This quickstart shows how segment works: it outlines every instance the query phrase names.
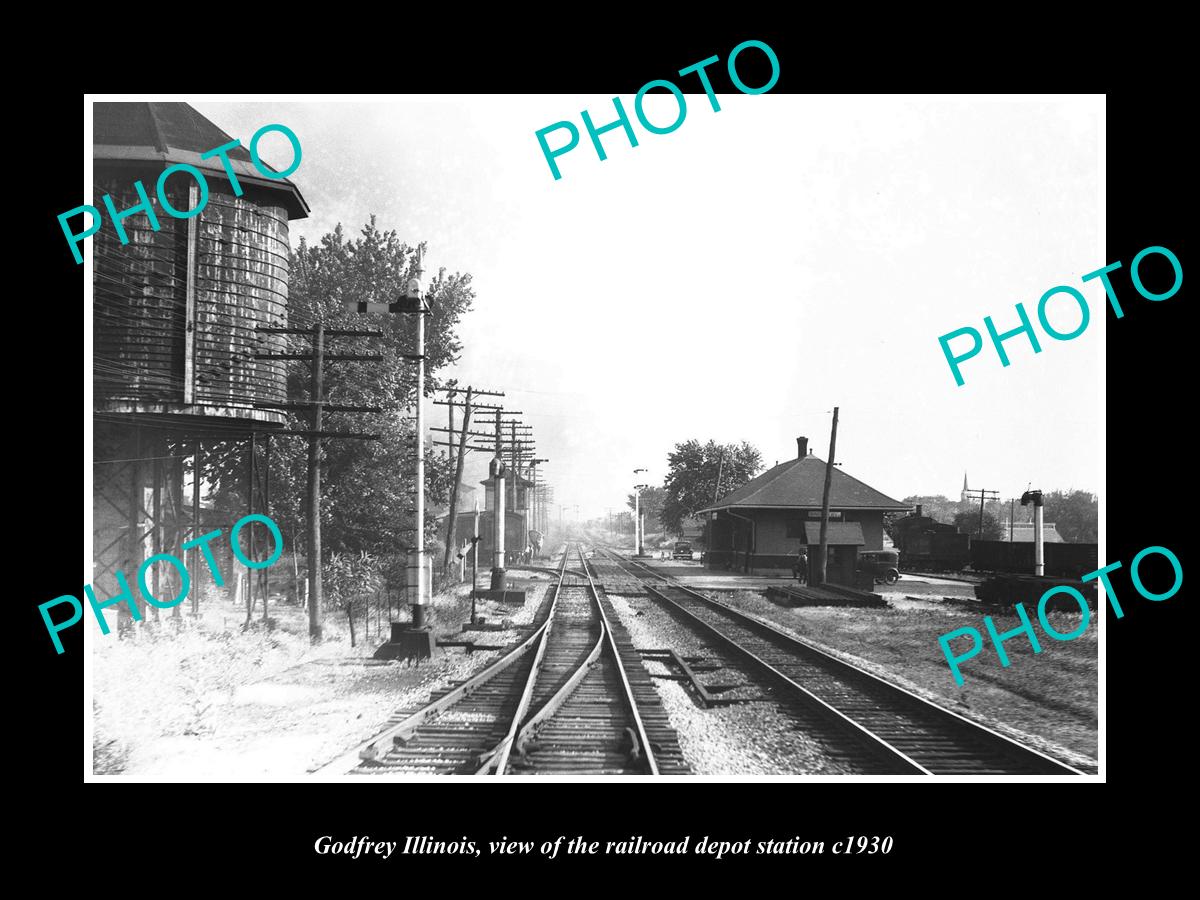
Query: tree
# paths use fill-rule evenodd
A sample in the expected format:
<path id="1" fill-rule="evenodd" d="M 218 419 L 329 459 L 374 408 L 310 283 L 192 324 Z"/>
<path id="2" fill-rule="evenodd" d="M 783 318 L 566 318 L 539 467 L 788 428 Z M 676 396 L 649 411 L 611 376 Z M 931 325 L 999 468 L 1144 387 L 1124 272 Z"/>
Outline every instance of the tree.
<path id="1" fill-rule="evenodd" d="M 408 419 L 415 404 L 416 368 L 407 357 L 416 353 L 416 328 L 412 315 L 350 313 L 346 301 L 394 301 L 415 270 L 417 247 L 401 242 L 395 231 L 380 230 L 373 215 L 357 239 L 347 239 L 340 224 L 313 246 L 302 239 L 291 255 L 287 325 L 306 328 L 320 321 L 332 329 L 381 329 L 382 338 L 330 338 L 326 352 L 367 352 L 383 354 L 382 362 L 329 361 L 325 368 L 326 400 L 334 404 L 382 407 L 381 415 L 327 412 L 324 431 L 369 431 L 381 434 L 380 441 L 326 439 L 323 443 L 322 542 L 327 553 L 393 555 L 411 546 L 413 541 L 414 424 Z M 462 347 L 455 331 L 462 316 L 470 310 L 474 296 L 469 273 L 448 275 L 444 268 L 432 278 L 422 278 L 431 311 L 426 315 L 426 355 L 427 394 L 437 386 L 437 372 L 457 359 Z M 273 439 L 270 464 L 272 516 L 281 526 L 287 543 L 304 534 L 304 501 L 307 482 L 306 440 L 290 437 Z M 218 507 L 245 514 L 246 442 L 238 441 L 207 449 L 206 477 Z M 446 502 L 452 472 L 447 461 L 429 448 L 426 453 L 426 533 L 436 535 L 435 509 Z M 310 366 L 308 360 L 287 363 L 288 395 L 291 400 L 309 400 Z M 290 415 L 289 428 L 308 428 L 307 412 Z M 303 353 L 309 342 L 297 339 L 289 349 Z"/>
<path id="2" fill-rule="evenodd" d="M 356 611 L 366 617 L 369 612 L 371 598 L 377 596 L 382 584 L 380 561 L 376 557 L 364 551 L 356 555 L 335 552 L 331 554 L 325 564 L 322 574 L 327 603 L 344 611 L 347 616 L 350 634 L 351 647 L 356 646 L 355 622 L 354 617 Z"/>
<path id="3" fill-rule="evenodd" d="M 721 445 L 712 440 L 703 445 L 697 440 L 693 439 L 677 444 L 668 457 L 668 473 L 664 481 L 665 496 L 659 518 L 664 528 L 681 534 L 683 519 L 693 515 L 699 510 L 712 505 L 714 497 L 719 498 L 742 486 L 762 469 L 761 453 L 747 442 Z"/>
<path id="4" fill-rule="evenodd" d="M 1066 542 L 1093 543 L 1098 542 L 1098 499 L 1096 495 L 1081 490 L 1052 491 L 1043 495 L 1044 503 L 1043 516 L 1045 521 L 1054 523 L 1059 534 Z"/>
<path id="5" fill-rule="evenodd" d="M 904 498 L 903 502 L 914 507 L 921 505 L 923 515 L 931 518 L 938 522 L 949 523 L 953 521 L 955 515 L 964 509 L 961 500 L 953 500 L 943 495 L 912 495 Z"/>
<path id="6" fill-rule="evenodd" d="M 997 540 L 1004 539 L 1007 534 L 1006 527 L 1002 526 L 995 513 L 985 508 L 983 515 L 983 523 L 982 534 L 979 533 L 979 526 L 980 518 L 977 506 L 974 510 L 967 510 L 954 514 L 953 523 L 959 531 L 986 540 Z"/>

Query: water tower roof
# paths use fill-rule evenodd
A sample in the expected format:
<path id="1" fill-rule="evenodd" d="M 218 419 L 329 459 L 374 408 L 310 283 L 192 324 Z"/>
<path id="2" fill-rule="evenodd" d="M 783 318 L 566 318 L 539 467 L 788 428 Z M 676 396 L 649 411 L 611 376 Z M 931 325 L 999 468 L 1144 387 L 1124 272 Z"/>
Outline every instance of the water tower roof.
<path id="1" fill-rule="evenodd" d="M 224 165 L 218 157 L 200 160 L 201 154 L 230 142 L 234 139 L 186 103 L 168 102 L 95 102 L 93 106 L 93 158 L 98 163 L 129 164 L 156 163 L 165 167 L 177 163 L 187 163 L 224 179 Z M 278 201 L 287 209 L 289 219 L 306 218 L 310 208 L 297 188 L 289 179 L 270 179 L 262 176 L 252 163 L 249 151 L 244 145 L 228 153 L 233 169 L 240 183 L 279 192 Z M 264 162 L 266 168 L 276 171 Z"/>

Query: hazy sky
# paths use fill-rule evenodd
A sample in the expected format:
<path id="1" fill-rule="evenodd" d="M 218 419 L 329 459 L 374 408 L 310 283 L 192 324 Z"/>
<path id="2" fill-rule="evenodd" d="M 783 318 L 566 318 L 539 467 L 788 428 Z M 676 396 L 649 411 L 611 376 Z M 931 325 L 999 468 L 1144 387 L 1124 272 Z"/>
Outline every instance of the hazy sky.
<path id="1" fill-rule="evenodd" d="M 750 441 L 769 465 L 795 455 L 795 436 L 807 435 L 817 455 L 826 456 L 832 407 L 840 406 L 838 457 L 846 471 L 897 499 L 916 492 L 957 495 L 966 469 L 973 485 L 1016 496 L 1027 487 L 1101 489 L 1104 289 L 1079 277 L 1103 265 L 1102 105 L 1098 99 L 992 100 L 720 95 L 717 114 L 702 95 L 689 95 L 686 121 L 671 135 L 650 135 L 633 119 L 640 146 L 632 149 L 619 128 L 602 136 L 609 159 L 599 162 L 578 115 L 587 108 L 598 126 L 614 118 L 611 95 L 501 96 L 302 103 L 194 102 L 195 107 L 244 144 L 263 123 L 280 122 L 293 129 L 304 147 L 302 164 L 292 177 L 312 207 L 312 218 L 292 223 L 292 240 L 317 238 L 340 222 L 354 234 L 371 214 L 410 243 L 429 241 L 428 267 L 471 272 L 478 297 L 461 330 L 460 381 L 503 390 L 532 426 L 558 501 L 589 517 L 620 506 L 640 466 L 659 484 L 672 445 L 687 438 Z M 1035 355 L 1024 336 L 1005 342 L 1013 364 L 1003 369 L 990 345 L 963 366 L 966 386 L 956 386 L 936 338 L 968 324 L 983 332 L 987 314 L 1003 332 L 1019 324 L 1014 305 L 1022 301 L 1035 323 L 1038 298 L 1060 283 L 1081 289 L 1093 311 L 1090 327 L 1079 339 L 1059 343 L 1038 330 L 1043 352 Z M 554 181 L 533 132 L 567 118 L 582 131 L 580 146 L 558 159 L 564 177 Z M 666 94 L 646 104 L 651 121 L 666 124 L 676 116 L 675 101 Z M 1061 332 L 1079 322 L 1077 309 L 1059 298 L 1049 316 Z M 290 158 L 281 140 L 263 144 L 264 158 L 284 167 Z"/>

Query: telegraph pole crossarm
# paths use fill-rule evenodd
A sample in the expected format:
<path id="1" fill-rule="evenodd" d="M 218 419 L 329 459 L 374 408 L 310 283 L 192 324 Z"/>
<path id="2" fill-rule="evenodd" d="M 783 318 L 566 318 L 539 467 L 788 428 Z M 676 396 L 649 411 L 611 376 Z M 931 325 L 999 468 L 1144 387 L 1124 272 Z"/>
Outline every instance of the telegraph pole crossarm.
<path id="1" fill-rule="evenodd" d="M 998 491 L 986 489 L 968 489 L 966 492 L 967 499 L 973 500 L 977 498 L 980 502 L 978 533 L 979 537 L 982 538 L 984 517 L 984 510 L 985 502 L 989 500 L 998 501 L 1000 498 Z"/>

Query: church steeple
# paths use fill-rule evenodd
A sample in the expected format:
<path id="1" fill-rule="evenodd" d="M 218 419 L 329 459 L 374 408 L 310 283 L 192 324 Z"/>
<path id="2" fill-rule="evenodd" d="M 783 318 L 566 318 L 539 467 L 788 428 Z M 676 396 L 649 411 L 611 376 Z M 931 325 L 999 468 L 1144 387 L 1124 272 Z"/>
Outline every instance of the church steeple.
<path id="1" fill-rule="evenodd" d="M 963 483 L 962 492 L 960 496 L 960 500 L 965 501 L 968 499 L 967 494 L 969 490 L 967 474 L 966 470 L 964 470 L 964 479 Z"/>

